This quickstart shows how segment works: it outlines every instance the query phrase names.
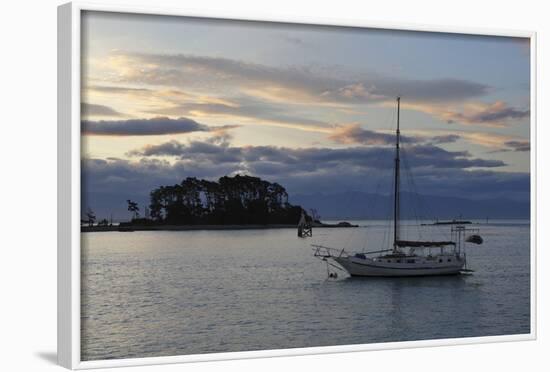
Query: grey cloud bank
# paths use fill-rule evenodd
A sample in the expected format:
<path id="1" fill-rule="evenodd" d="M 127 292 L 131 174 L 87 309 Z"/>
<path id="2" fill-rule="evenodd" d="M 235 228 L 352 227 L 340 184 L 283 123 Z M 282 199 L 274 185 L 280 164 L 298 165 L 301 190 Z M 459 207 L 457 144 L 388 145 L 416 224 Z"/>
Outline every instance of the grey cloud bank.
<path id="1" fill-rule="evenodd" d="M 161 185 L 173 185 L 190 176 L 215 180 L 224 175 L 249 174 L 284 185 L 291 195 L 316 192 L 329 194 L 354 191 L 387 194 L 391 187 L 391 160 L 384 160 L 392 153 L 383 149 L 374 151 L 364 148 L 353 148 L 340 151 L 312 151 L 308 148 L 301 151 L 290 151 L 269 147 L 256 147 L 248 150 L 229 147 L 222 149 L 218 146 L 203 142 L 197 142 L 185 147 L 175 141 L 142 151 L 142 156 L 162 153 L 177 156 L 179 160 L 172 162 L 146 157 L 133 161 L 117 159 L 84 159 L 83 164 L 83 207 L 90 207 L 97 211 L 108 210 L 114 211 L 116 216 L 125 217 L 125 199 L 137 200 L 143 205 L 148 205 L 148 192 Z M 475 168 L 481 166 L 499 167 L 499 162 L 465 158 L 466 153 L 446 153 L 425 147 L 405 156 L 404 161 L 414 165 L 416 191 L 426 195 L 435 195 L 473 199 L 503 198 L 522 201 L 529 201 L 529 173 L 505 173 Z M 404 184 L 404 190 L 408 191 L 408 186 Z"/>
<path id="2" fill-rule="evenodd" d="M 81 124 L 82 130 L 82 134 L 87 135 L 133 136 L 159 135 L 170 134 L 176 134 L 210 130 L 207 126 L 200 124 L 191 119 L 186 118 L 172 119 L 165 117 L 156 117 L 158 118 L 146 119 L 112 120 L 91 121 L 87 120 L 83 120 Z"/>
<path id="3" fill-rule="evenodd" d="M 83 170 L 83 190 L 86 197 L 86 205 L 95 208 L 105 200 L 119 200 L 120 204 L 130 197 L 147 204 L 149 191 L 161 185 L 175 184 L 187 177 L 216 179 L 224 175 L 247 174 L 278 182 L 286 187 L 291 194 L 303 194 L 311 191 L 333 193 L 345 190 L 383 193 L 391 188 L 392 156 L 394 151 L 390 148 L 376 147 L 355 147 L 339 149 L 317 148 L 296 149 L 270 146 L 235 147 L 216 144 L 206 141 L 194 141 L 187 144 L 174 141 L 164 143 L 135 150 L 131 153 L 137 160 L 133 161 L 114 158 L 108 159 L 84 159 L 82 164 Z M 452 152 L 430 145 L 416 145 L 409 148 L 403 153 L 404 171 L 414 169 L 416 187 L 424 194 L 446 195 L 476 199 L 498 196 L 513 199 L 529 199 L 529 175 L 522 173 L 503 173 L 489 170 L 505 165 L 502 161 L 479 159 L 464 151 Z M 171 156 L 173 161 L 161 160 Z"/>
<path id="4" fill-rule="evenodd" d="M 256 166 L 272 165 L 274 170 L 276 164 L 281 172 L 291 173 L 301 169 L 306 170 L 316 170 L 338 166 L 356 166 L 366 170 L 392 168 L 393 149 L 388 147 L 352 147 L 339 149 L 331 148 L 290 148 L 270 146 L 256 146 L 234 147 L 229 145 L 221 146 L 206 142 L 194 141 L 187 144 L 176 141 L 172 141 L 158 145 L 150 145 L 140 149 L 132 151 L 129 155 L 138 156 L 174 156 L 194 167 L 205 167 L 208 163 L 219 164 L 228 164 L 238 167 L 244 167 L 254 173 L 257 171 Z M 462 169 L 484 167 L 490 168 L 503 166 L 506 164 L 499 160 L 489 160 L 474 158 L 466 151 L 448 151 L 434 145 L 417 145 L 409 147 L 405 153 L 410 167 L 443 168 L 458 168 Z"/>

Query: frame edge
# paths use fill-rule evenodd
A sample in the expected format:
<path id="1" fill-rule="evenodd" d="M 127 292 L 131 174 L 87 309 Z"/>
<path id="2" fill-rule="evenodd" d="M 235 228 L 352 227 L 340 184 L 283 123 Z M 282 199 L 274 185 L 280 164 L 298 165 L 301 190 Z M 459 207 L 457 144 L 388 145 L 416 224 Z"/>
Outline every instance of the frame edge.
<path id="1" fill-rule="evenodd" d="M 58 116 L 58 160 L 58 196 L 58 285 L 58 364 L 69 369 L 88 369 L 116 367 L 158 365 L 180 363 L 194 363 L 208 361 L 246 360 L 247 359 L 387 350 L 492 343 L 537 340 L 536 263 L 536 219 L 537 215 L 536 202 L 536 129 L 537 123 L 536 116 L 536 62 L 537 32 L 532 30 L 505 30 L 468 27 L 464 30 L 457 26 L 426 25 L 410 23 L 400 23 L 396 24 L 366 19 L 340 19 L 292 16 L 283 14 L 250 16 L 233 13 L 191 9 L 180 6 L 168 7 L 120 4 L 79 0 L 58 6 L 58 60 L 57 64 L 58 82 L 57 108 Z M 259 353 L 252 351 L 210 354 L 166 356 L 147 358 L 80 361 L 80 245 L 74 246 L 74 231 L 79 241 L 80 230 L 73 230 L 76 218 L 80 218 L 78 211 L 81 204 L 74 206 L 75 195 L 80 198 L 80 186 L 72 183 L 75 178 L 80 179 L 80 174 L 75 174 L 75 169 L 80 169 L 80 162 L 72 157 L 80 152 L 80 143 L 73 138 L 80 138 L 80 126 L 72 128 L 74 117 L 80 116 L 80 66 L 79 62 L 80 50 L 80 14 L 83 10 L 235 20 L 292 23 L 349 27 L 363 27 L 379 29 L 517 37 L 529 38 L 531 42 L 531 100 L 532 114 L 531 125 L 533 144 L 531 163 L 532 204 L 531 221 L 535 221 L 531 233 L 534 238 L 531 243 L 532 261 L 531 272 L 532 280 L 531 329 L 528 335 L 484 336 L 477 338 L 404 342 L 399 344 L 362 344 L 357 348 L 347 344 L 341 348 L 317 350 L 321 348 L 265 350 Z M 78 262 L 78 267 L 73 267 L 74 262 Z"/>
<path id="2" fill-rule="evenodd" d="M 71 194 L 71 137 L 72 129 L 71 121 L 73 110 L 71 102 L 73 93 L 72 88 L 72 72 L 73 67 L 72 60 L 72 11 L 73 7 L 71 3 L 58 6 L 57 11 L 57 125 L 57 260 L 57 360 L 59 365 L 71 369 L 73 365 L 74 354 L 73 356 L 72 295 L 73 280 L 72 275 L 71 222 L 71 200 L 66 196 Z"/>

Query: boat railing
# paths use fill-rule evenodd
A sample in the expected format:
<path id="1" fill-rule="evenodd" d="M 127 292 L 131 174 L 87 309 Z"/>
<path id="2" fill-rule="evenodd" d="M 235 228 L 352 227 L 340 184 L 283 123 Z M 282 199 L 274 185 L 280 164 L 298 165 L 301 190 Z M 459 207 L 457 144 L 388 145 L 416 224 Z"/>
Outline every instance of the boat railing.
<path id="1" fill-rule="evenodd" d="M 340 249 L 341 248 L 326 247 L 328 246 L 318 245 L 312 244 L 313 249 L 315 258 L 316 257 L 322 258 L 322 259 L 338 257 L 348 257 L 349 255 L 345 250 L 344 248 Z"/>

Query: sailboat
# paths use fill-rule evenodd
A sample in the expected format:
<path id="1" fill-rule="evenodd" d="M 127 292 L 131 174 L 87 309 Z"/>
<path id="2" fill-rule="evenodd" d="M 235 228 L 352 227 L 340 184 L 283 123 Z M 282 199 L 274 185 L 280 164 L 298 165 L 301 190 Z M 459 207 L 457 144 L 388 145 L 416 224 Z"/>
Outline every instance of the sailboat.
<path id="1" fill-rule="evenodd" d="M 351 253 L 343 249 L 333 248 L 320 245 L 313 245 L 315 256 L 327 262 L 327 270 L 330 265 L 342 268 L 352 276 L 386 276 L 390 277 L 405 276 L 417 276 L 448 275 L 473 272 L 466 268 L 466 252 L 464 248 L 466 242 L 473 242 L 480 245 L 482 240 L 478 233 L 478 229 L 471 229 L 459 224 L 451 226 L 451 240 L 431 241 L 420 241 L 402 240 L 400 236 L 400 128 L 399 123 L 400 97 L 397 97 L 397 121 L 395 150 L 393 204 L 393 242 L 390 248 L 376 251 L 356 253 Z M 466 237 L 469 232 L 474 234 Z"/>

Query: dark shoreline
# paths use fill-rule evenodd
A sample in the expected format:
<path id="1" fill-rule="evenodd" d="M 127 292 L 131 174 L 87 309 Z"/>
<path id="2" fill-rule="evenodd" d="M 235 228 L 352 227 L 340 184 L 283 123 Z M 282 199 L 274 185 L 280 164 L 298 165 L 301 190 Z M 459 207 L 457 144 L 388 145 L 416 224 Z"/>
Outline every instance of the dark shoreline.
<path id="1" fill-rule="evenodd" d="M 248 230 L 271 229 L 297 229 L 297 225 L 293 224 L 271 224 L 269 225 L 151 225 L 147 226 L 143 225 L 137 226 L 130 226 L 126 225 L 122 226 L 81 226 L 81 232 L 123 232 L 146 231 L 182 231 L 205 230 Z M 318 224 L 311 226 L 314 228 L 342 228 L 359 227 L 358 225 L 346 224 Z"/>

